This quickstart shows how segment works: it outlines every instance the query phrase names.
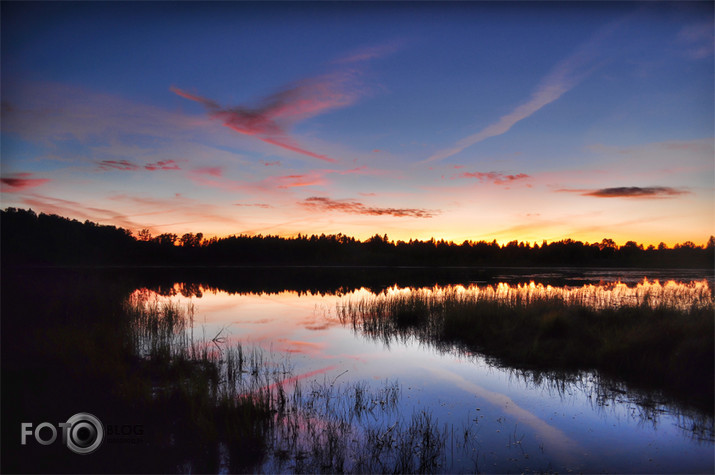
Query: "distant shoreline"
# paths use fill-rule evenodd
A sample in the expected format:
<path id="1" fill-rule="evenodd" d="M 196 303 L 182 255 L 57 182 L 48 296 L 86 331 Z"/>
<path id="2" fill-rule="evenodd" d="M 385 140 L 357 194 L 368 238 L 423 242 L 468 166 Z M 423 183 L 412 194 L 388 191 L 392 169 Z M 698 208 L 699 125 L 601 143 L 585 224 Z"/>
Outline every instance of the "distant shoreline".
<path id="1" fill-rule="evenodd" d="M 181 236 L 169 233 L 153 236 L 144 229 L 135 238 L 129 230 L 87 221 L 81 222 L 56 215 L 38 214 L 31 210 L 9 208 L 0 212 L 0 246 L 3 268 L 22 266 L 46 267 L 65 266 L 155 268 L 323 268 L 366 269 L 508 269 L 599 268 L 612 269 L 712 269 L 715 262 L 715 237 L 711 236 L 705 245 L 697 245 L 689 241 L 671 248 L 664 244 L 646 247 L 631 240 L 620 247 L 612 239 L 604 239 L 599 243 L 585 243 L 568 239 L 543 244 L 513 241 L 504 245 L 483 241 L 465 241 L 461 243 L 431 240 L 395 241 L 377 234 L 363 242 L 344 235 L 318 235 L 291 237 L 242 235 L 205 239 L 201 233 L 187 233 Z"/>

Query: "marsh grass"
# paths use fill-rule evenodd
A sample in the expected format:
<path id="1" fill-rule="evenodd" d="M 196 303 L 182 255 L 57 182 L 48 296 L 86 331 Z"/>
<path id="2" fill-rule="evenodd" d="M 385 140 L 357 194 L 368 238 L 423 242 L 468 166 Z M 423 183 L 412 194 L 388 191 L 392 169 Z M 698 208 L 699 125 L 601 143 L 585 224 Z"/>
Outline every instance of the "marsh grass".
<path id="1" fill-rule="evenodd" d="M 131 333 L 129 346 L 136 355 L 138 379 L 143 381 L 143 399 L 161 421 L 164 445 L 177 449 L 176 471 L 194 471 L 332 473 L 353 472 L 368 473 L 430 473 L 440 471 L 446 462 L 445 448 L 447 433 L 427 410 L 416 412 L 407 420 L 399 411 L 401 388 L 397 381 L 386 381 L 380 386 L 374 387 L 363 381 L 344 383 L 338 381 L 342 373 L 331 380 L 303 382 L 293 376 L 291 363 L 257 347 L 246 347 L 239 343 L 230 344 L 220 333 L 215 336 L 193 340 L 194 307 L 190 304 L 184 307 L 169 300 L 159 300 L 150 293 L 135 292 L 125 302 L 125 312 Z M 133 389 L 133 397 L 142 390 Z"/>
<path id="2" fill-rule="evenodd" d="M 190 303 L 183 306 L 149 292 L 134 292 L 124 303 L 127 348 L 135 357 L 134 385 L 126 384 L 133 401 L 143 401 L 159 432 L 152 440 L 160 452 L 173 454 L 175 470 L 188 472 L 427 473 L 450 471 L 456 460 L 474 460 L 474 470 L 479 470 L 479 443 L 472 426 L 455 431 L 439 424 L 428 410 L 417 410 L 409 417 L 400 412 L 401 388 L 395 380 L 376 385 L 362 381 L 342 383 L 339 375 L 321 382 L 294 378 L 292 362 L 260 348 L 230 342 L 224 330 L 195 338 L 195 309 Z M 364 293 L 361 298 L 346 297 L 338 308 L 339 319 L 359 332 L 386 342 L 414 338 L 445 351 L 481 351 L 502 364 L 510 364 L 515 375 L 562 391 L 579 382 L 594 395 L 594 405 L 604 408 L 634 391 L 619 381 L 642 381 L 631 375 L 657 379 L 655 386 L 666 391 L 673 381 L 697 382 L 704 377 L 705 353 L 712 355 L 712 310 L 712 297 L 699 286 L 694 293 L 668 285 L 632 291 L 613 285 L 610 295 L 594 295 L 593 291 L 556 292 L 537 286 L 475 288 L 453 287 L 414 290 L 393 288 L 380 295 Z M 697 411 L 682 410 L 678 421 L 683 430 L 702 440 L 712 440 L 712 417 Z M 634 416 L 654 423 L 667 405 L 646 390 Z M 521 449 L 521 436 L 515 432 L 509 444 Z M 595 374 L 598 381 L 578 379 L 586 374 Z M 602 369 L 604 374 L 583 372 L 592 368 Z"/>
<path id="3" fill-rule="evenodd" d="M 540 285 L 454 286 L 412 290 L 393 287 L 378 295 L 363 293 L 356 298 L 348 296 L 337 305 L 337 316 L 343 324 L 351 325 L 355 331 L 386 343 L 398 339 L 415 338 L 444 350 L 456 347 L 466 351 L 479 352 L 501 365 L 527 369 L 533 372 L 599 370 L 609 377 L 621 379 L 646 388 L 660 390 L 712 414 L 714 375 L 714 327 L 712 291 L 705 281 L 687 284 L 650 282 L 645 281 L 632 288 L 621 283 L 573 288 L 556 288 Z"/>

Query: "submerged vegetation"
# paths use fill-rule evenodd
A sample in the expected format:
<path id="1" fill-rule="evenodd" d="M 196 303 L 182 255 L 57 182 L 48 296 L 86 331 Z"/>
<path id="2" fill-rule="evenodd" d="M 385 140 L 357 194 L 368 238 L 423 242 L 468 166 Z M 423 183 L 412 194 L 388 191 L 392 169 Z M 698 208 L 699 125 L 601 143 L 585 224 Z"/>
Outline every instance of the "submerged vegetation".
<path id="1" fill-rule="evenodd" d="M 136 237 L 128 230 L 87 221 L 83 223 L 55 215 L 37 214 L 30 210 L 9 208 L 0 212 L 2 224 L 2 252 L 5 265 L 176 265 L 191 266 L 262 265 L 387 266 L 562 266 L 684 268 L 712 268 L 715 257 L 715 236 L 702 246 L 689 241 L 669 248 L 665 243 L 646 247 L 631 240 L 620 247 L 608 237 L 597 243 L 585 243 L 569 239 L 547 243 L 527 243 L 514 241 L 501 245 L 494 241 L 466 241 L 458 243 L 432 239 L 428 240 L 392 241 L 385 235 L 376 235 L 364 241 L 343 235 L 300 235 L 293 237 L 236 235 L 220 238 L 205 239 L 202 233 L 186 233 L 181 236 L 167 232 L 153 237 L 147 229 L 138 232 Z"/>
<path id="2" fill-rule="evenodd" d="M 715 381 L 713 299 L 711 290 L 705 281 L 686 284 L 645 282 L 634 287 L 618 284 L 572 288 L 554 288 L 542 285 L 452 286 L 416 290 L 392 288 L 379 295 L 365 294 L 358 298 L 346 298 L 337 307 L 338 316 L 343 323 L 351 325 L 358 332 L 389 343 L 393 339 L 415 337 L 445 350 L 456 345 L 464 350 L 480 352 L 506 365 L 541 371 L 566 370 L 573 371 L 597 369 L 610 376 L 663 392 L 712 413 L 713 387 Z"/>

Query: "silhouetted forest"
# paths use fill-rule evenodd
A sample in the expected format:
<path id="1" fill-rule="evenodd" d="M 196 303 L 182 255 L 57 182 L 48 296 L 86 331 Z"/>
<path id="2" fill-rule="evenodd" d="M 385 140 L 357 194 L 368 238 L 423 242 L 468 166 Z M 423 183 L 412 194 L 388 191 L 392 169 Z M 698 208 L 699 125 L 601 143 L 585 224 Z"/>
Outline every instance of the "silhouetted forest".
<path id="1" fill-rule="evenodd" d="M 299 235 L 293 238 L 237 235 L 221 238 L 204 239 L 202 233 L 188 233 L 181 236 L 169 233 L 152 236 L 148 230 L 142 230 L 134 237 L 130 231 L 118 227 L 79 221 L 27 210 L 9 208 L 0 212 L 2 266 L 50 265 L 252 266 L 273 265 L 346 266 L 558 266 L 680 268 L 711 268 L 715 263 L 715 239 L 712 235 L 703 247 L 689 241 L 670 248 L 664 244 L 645 247 L 631 240 L 621 247 L 609 238 L 597 243 L 585 243 L 568 239 L 539 245 L 514 241 L 504 245 L 486 241 L 455 243 L 442 240 L 390 241 L 387 235 L 376 235 L 364 241 L 343 235 Z"/>

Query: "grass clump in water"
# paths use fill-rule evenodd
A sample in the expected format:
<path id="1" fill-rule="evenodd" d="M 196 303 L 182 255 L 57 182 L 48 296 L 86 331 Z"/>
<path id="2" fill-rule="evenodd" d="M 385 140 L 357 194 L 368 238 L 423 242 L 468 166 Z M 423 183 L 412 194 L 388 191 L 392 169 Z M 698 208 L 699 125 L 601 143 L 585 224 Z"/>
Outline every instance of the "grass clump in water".
<path id="1" fill-rule="evenodd" d="M 414 290 L 393 288 L 378 296 L 366 296 L 356 300 L 347 299 L 338 306 L 338 315 L 343 323 L 352 325 L 356 330 L 387 343 L 394 339 L 417 338 L 443 348 L 455 345 L 496 358 L 504 364 L 537 370 L 600 370 L 611 376 L 670 393 L 682 400 L 712 412 L 714 377 L 714 327 L 712 294 L 706 282 L 683 284 L 645 281 L 634 287 L 618 284 L 572 288 L 555 288 L 535 284 L 514 286 L 500 283 L 497 287 L 453 286 Z"/>
<path id="2" fill-rule="evenodd" d="M 194 341 L 192 334 L 194 310 L 190 303 L 185 309 L 170 301 L 160 301 L 150 293 L 135 292 L 124 304 L 131 334 L 128 345 L 137 356 L 133 381 L 141 385 L 126 393 L 148 408 L 145 413 L 152 414 L 151 426 L 159 428 L 152 443 L 159 453 L 173 453 L 176 471 L 227 472 L 238 473 L 261 471 L 274 472 L 342 473 L 347 472 L 433 473 L 442 470 L 446 460 L 444 449 L 446 434 L 427 410 L 417 413 L 408 422 L 397 412 L 402 390 L 397 382 L 387 382 L 375 388 L 364 382 L 338 384 L 337 379 L 311 382 L 306 389 L 294 375 L 289 361 L 279 361 L 259 348 L 247 348 L 239 343 L 231 344 L 220 334 L 209 340 Z"/>

